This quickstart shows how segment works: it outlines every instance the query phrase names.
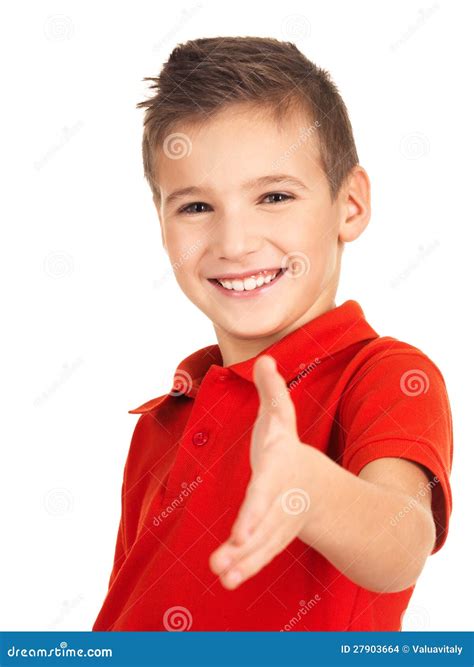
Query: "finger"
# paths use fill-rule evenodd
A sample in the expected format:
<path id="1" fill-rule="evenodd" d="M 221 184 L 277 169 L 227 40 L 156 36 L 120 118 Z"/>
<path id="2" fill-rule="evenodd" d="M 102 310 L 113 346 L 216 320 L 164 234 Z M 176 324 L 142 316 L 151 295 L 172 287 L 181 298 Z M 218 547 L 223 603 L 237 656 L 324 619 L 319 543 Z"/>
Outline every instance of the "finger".
<path id="1" fill-rule="evenodd" d="M 275 556 L 282 552 L 285 548 L 295 537 L 293 532 L 288 532 L 288 527 L 281 527 L 263 542 L 260 542 L 258 547 L 250 552 L 229 568 L 225 573 L 221 575 L 221 582 L 226 588 L 233 589 L 248 579 L 256 574 L 273 560 Z"/>
<path id="2" fill-rule="evenodd" d="M 213 554 L 213 566 L 210 567 L 218 574 L 222 574 L 225 571 L 234 568 L 238 562 L 253 552 L 258 550 L 272 539 L 276 535 L 283 530 L 289 535 L 297 536 L 301 528 L 302 517 L 295 514 L 301 515 L 302 511 L 296 512 L 288 512 L 282 501 L 280 493 L 275 499 L 270 509 L 249 538 L 243 544 L 237 544 L 229 540 L 220 546 L 218 550 Z"/>
<path id="3" fill-rule="evenodd" d="M 268 414 L 270 418 L 275 418 L 283 424 L 286 428 L 290 428 L 296 432 L 296 415 L 294 405 L 290 397 L 287 385 L 284 379 L 278 370 L 275 359 L 269 355 L 261 355 L 256 359 L 253 369 L 253 378 L 258 392 L 260 403 L 259 414 Z"/>
<path id="4" fill-rule="evenodd" d="M 239 511 L 238 516 L 233 525 L 228 539 L 213 552 L 210 558 L 209 565 L 214 572 L 219 573 L 226 568 L 239 556 L 242 545 L 254 544 L 250 541 L 255 530 L 264 517 L 269 516 L 269 509 L 273 500 L 265 501 L 265 494 L 260 495 L 261 486 L 255 482 L 251 482 L 247 488 L 245 499 Z"/>
<path id="5" fill-rule="evenodd" d="M 281 514 L 278 510 L 277 502 L 273 506 L 265 516 L 254 532 L 244 543 L 238 544 L 230 540 L 221 545 L 211 556 L 210 563 L 211 570 L 220 575 L 231 568 L 235 567 L 238 562 L 254 551 L 259 549 L 282 527 Z"/>

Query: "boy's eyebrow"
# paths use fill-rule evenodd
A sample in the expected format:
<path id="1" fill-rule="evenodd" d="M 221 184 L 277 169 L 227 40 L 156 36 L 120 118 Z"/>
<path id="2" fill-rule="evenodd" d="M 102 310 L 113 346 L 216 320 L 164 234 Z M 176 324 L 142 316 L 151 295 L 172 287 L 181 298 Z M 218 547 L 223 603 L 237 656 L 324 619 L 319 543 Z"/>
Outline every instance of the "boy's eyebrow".
<path id="1" fill-rule="evenodd" d="M 257 186 L 262 186 L 285 182 L 298 188 L 307 189 L 307 186 L 299 179 L 293 176 L 285 174 L 273 174 L 251 179 L 243 184 L 244 189 L 249 190 Z M 165 206 L 176 200 L 189 195 L 197 195 L 204 191 L 196 186 L 188 186 L 190 187 L 181 188 L 174 191 L 165 198 Z"/>

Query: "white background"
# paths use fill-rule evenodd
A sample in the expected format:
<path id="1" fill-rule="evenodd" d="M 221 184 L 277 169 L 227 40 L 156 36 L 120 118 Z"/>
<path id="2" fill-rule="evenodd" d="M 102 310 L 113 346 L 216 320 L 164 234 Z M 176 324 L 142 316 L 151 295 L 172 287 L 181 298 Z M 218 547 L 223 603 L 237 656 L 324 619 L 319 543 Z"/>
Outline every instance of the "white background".
<path id="1" fill-rule="evenodd" d="M 2 630 L 90 630 L 106 593 L 119 517 L 123 468 L 137 416 L 126 411 L 169 390 L 177 363 L 193 350 L 215 342 L 212 325 L 182 294 L 170 273 L 151 196 L 143 176 L 140 147 L 143 112 L 134 106 L 150 94 L 143 77 L 156 75 L 176 43 L 199 37 L 233 35 L 271 36 L 294 42 L 312 61 L 329 70 L 349 109 L 361 163 L 367 169 L 372 181 L 373 211 L 371 223 L 359 241 L 346 245 L 337 305 L 350 298 L 359 301 L 369 322 L 380 335 L 391 335 L 421 348 L 443 371 L 451 401 L 455 432 L 455 453 L 452 480 L 454 507 L 448 541 L 440 552 L 428 560 L 405 617 L 405 630 L 472 630 L 472 386 L 472 165 L 473 159 L 471 87 L 473 54 L 469 49 L 473 16 L 470 2 L 254 2 L 173 2 L 171 9 L 158 2 L 2 2 L 0 22 L 1 75 L 1 170 L 2 396 L 0 488 L 2 546 L 0 576 Z"/>

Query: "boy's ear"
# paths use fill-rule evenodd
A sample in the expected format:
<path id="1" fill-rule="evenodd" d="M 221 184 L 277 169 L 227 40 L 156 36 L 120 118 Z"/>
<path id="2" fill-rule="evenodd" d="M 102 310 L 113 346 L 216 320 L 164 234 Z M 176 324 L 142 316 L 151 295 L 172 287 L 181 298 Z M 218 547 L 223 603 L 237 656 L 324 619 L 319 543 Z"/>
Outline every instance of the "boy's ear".
<path id="1" fill-rule="evenodd" d="M 370 181 L 366 171 L 360 165 L 356 165 L 346 180 L 346 183 L 341 192 L 342 196 L 341 204 L 342 216 L 339 234 L 339 238 L 341 242 L 352 241 L 359 237 L 370 221 L 371 209 Z"/>
<path id="2" fill-rule="evenodd" d="M 168 254 L 165 237 L 164 234 L 164 230 L 161 215 L 161 211 L 160 202 L 156 195 L 153 195 L 153 201 L 158 215 L 160 226 L 161 231 L 162 243 L 163 247 L 167 254 Z"/>

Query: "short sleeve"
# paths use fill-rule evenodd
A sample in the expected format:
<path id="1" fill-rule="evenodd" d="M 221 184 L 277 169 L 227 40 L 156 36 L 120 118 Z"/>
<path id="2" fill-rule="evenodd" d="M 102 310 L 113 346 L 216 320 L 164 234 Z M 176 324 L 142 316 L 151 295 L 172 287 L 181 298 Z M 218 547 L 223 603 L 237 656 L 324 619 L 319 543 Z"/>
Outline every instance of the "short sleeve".
<path id="1" fill-rule="evenodd" d="M 445 542 L 452 506 L 452 501 L 449 477 L 451 471 L 453 451 L 453 436 L 450 404 L 443 376 L 437 366 L 423 352 L 403 342 L 402 349 L 379 352 L 366 362 L 353 379 L 343 396 L 339 415 L 342 438 L 342 466 L 357 475 L 364 466 L 373 460 L 384 457 L 399 457 L 419 463 L 426 467 L 431 474 L 429 484 L 432 494 L 432 509 L 436 530 L 436 542 L 432 553 L 437 552 Z M 422 494 L 427 491 L 424 485 L 417 493 Z"/>

